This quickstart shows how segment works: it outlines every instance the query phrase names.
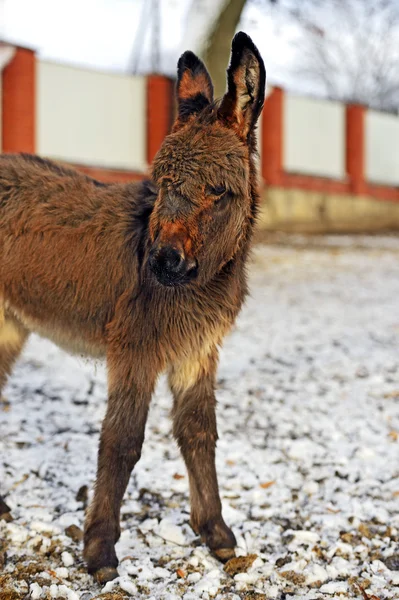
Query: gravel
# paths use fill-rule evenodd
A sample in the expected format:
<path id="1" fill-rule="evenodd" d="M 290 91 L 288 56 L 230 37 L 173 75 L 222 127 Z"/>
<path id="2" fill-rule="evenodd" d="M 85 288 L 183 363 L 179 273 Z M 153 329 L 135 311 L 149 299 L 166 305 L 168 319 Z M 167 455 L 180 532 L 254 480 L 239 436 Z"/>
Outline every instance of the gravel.
<path id="1" fill-rule="evenodd" d="M 100 588 L 86 573 L 82 557 L 81 533 L 86 505 L 92 494 L 100 425 L 105 410 L 106 380 L 104 365 L 67 355 L 47 341 L 32 336 L 0 403 L 0 489 L 14 520 L 0 520 L 0 600 L 59 598 L 74 600 L 137 598 L 161 599 L 274 600 L 353 598 L 364 600 L 399 599 L 399 239 L 391 237 L 335 237 L 306 239 L 297 236 L 255 248 L 250 269 L 251 295 L 222 351 L 217 391 L 219 435 L 217 462 L 224 517 L 237 535 L 239 561 L 226 569 L 211 556 L 189 527 L 188 483 L 185 469 L 171 433 L 171 399 L 163 377 L 160 381 L 151 408 L 143 455 L 131 479 L 122 509 L 122 535 L 117 547 L 120 577 Z"/>

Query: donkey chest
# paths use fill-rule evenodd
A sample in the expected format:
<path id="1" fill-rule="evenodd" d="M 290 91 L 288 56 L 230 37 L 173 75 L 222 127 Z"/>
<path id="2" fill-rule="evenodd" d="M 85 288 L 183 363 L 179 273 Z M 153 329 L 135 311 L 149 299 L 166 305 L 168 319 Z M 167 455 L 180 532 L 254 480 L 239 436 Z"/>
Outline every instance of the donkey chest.
<path id="1" fill-rule="evenodd" d="M 178 303 L 166 310 L 163 316 L 163 326 L 159 328 L 159 323 L 154 325 L 160 334 L 159 339 L 165 350 L 169 360 L 196 355 L 206 355 L 220 344 L 233 325 L 238 310 L 233 310 L 221 302 L 214 302 L 208 297 L 205 301 L 203 297 L 199 299 L 194 298 L 184 303 Z"/>

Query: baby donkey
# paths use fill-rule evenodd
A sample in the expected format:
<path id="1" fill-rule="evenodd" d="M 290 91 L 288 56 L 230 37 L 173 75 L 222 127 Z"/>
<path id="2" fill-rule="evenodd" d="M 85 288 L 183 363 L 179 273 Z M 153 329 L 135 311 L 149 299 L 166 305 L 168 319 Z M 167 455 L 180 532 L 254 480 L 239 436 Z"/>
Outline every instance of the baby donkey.
<path id="1" fill-rule="evenodd" d="M 191 52 L 184 52 L 178 63 L 176 121 L 155 158 L 149 181 L 105 185 L 72 169 L 32 155 L 4 155 L 0 157 L 0 392 L 30 332 L 36 332 L 69 351 L 107 359 L 109 393 L 107 412 L 102 426 L 94 497 L 85 522 L 84 555 L 90 573 L 101 583 L 116 577 L 118 562 L 114 547 L 120 535 L 120 506 L 131 473 L 140 456 L 150 401 L 158 375 L 166 370 L 173 397 L 173 431 L 190 475 L 191 525 L 217 558 L 223 561 L 234 556 L 235 537 L 223 520 L 215 466 L 216 425 L 214 392 L 219 346 L 233 324 L 247 292 L 245 268 L 259 201 L 255 127 L 264 103 L 265 71 L 259 52 L 247 35 L 241 32 L 233 38 L 226 93 L 221 100 L 214 101 L 212 81 L 203 63 Z"/>

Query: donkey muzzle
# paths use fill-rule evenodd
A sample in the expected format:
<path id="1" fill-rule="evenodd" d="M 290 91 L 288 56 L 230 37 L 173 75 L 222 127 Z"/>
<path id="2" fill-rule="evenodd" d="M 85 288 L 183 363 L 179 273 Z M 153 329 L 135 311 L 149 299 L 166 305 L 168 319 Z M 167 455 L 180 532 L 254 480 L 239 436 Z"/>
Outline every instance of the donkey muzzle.
<path id="1" fill-rule="evenodd" d="M 183 253 L 177 249 L 171 246 L 152 247 L 149 257 L 149 266 L 159 283 L 166 286 L 172 286 L 185 284 L 196 278 L 198 271 L 198 265 L 195 259 L 185 257 Z"/>

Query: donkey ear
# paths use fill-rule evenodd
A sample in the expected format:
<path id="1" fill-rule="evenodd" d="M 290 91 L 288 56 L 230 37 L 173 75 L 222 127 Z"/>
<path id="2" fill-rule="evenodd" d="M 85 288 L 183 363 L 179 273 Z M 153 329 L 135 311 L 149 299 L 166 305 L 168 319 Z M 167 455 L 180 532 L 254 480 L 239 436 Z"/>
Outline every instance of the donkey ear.
<path id="1" fill-rule="evenodd" d="M 177 86 L 178 118 L 180 122 L 185 121 L 193 114 L 199 112 L 213 101 L 213 85 L 209 74 L 203 62 L 191 51 L 187 51 L 179 58 L 177 69 L 178 73 Z"/>
<path id="2" fill-rule="evenodd" d="M 219 117 L 235 130 L 245 140 L 255 125 L 263 107 L 265 91 L 266 74 L 264 64 L 258 50 L 249 36 L 242 32 L 238 32 L 233 39 L 230 63 L 227 72 L 227 91 L 222 100 L 219 109 Z"/>

